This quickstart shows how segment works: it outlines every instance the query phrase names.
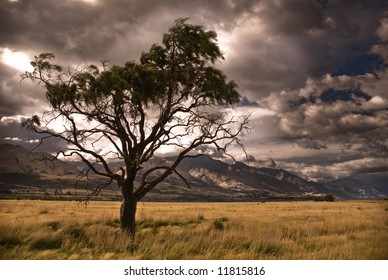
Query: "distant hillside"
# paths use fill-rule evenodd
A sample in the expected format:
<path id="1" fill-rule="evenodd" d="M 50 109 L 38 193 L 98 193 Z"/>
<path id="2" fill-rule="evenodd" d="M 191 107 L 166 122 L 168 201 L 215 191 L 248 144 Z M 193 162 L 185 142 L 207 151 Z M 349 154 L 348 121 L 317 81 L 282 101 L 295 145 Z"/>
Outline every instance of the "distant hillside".
<path id="1" fill-rule="evenodd" d="M 28 197 L 49 198 L 53 196 L 65 195 L 70 199 L 76 197 L 80 194 L 87 194 L 86 188 L 88 184 L 83 180 L 79 180 L 80 170 L 72 164 L 56 159 L 50 154 L 42 152 L 30 152 L 23 147 L 3 143 L 0 147 L 0 197 Z"/>
<path id="2" fill-rule="evenodd" d="M 204 156 L 191 159 L 187 159 L 178 167 L 193 176 L 220 186 L 226 189 L 239 191 L 245 193 L 250 193 L 256 196 L 277 198 L 286 197 L 292 197 L 297 198 L 328 194 L 332 194 L 338 199 L 371 199 L 382 198 L 386 195 L 373 186 L 363 185 L 359 184 L 357 188 L 352 188 L 344 185 L 326 184 L 305 180 L 285 170 L 277 168 L 260 168 L 252 167 L 240 162 L 230 165 L 207 156 Z"/>
<path id="3" fill-rule="evenodd" d="M 178 168 L 180 173 L 189 181 L 190 189 L 182 179 L 175 175 L 170 176 L 166 181 L 160 184 L 145 197 L 146 200 L 161 201 L 252 201 L 278 199 L 306 199 L 316 196 L 331 194 L 338 199 L 372 199 L 381 198 L 386 195 L 375 187 L 350 178 L 334 181 L 327 184 L 317 183 L 303 179 L 285 170 L 276 168 L 258 168 L 249 166 L 241 162 L 230 164 L 214 159 L 208 156 L 202 156 L 194 158 L 188 158 L 182 161 Z M 30 152 L 20 146 L 5 144 L 0 146 L 0 197 L 11 197 L 20 196 L 73 199 L 87 195 L 87 189 L 92 190 L 94 185 L 102 181 L 100 177 L 90 176 L 91 180 L 88 184 L 85 180 L 78 181 L 82 164 L 75 164 L 55 159 L 51 154 L 36 152 Z M 101 192 L 99 199 L 117 200 L 121 198 L 120 192 L 116 185 L 112 184 Z M 115 163 L 112 168 L 119 170 L 121 164 Z M 148 168 L 146 164 L 142 172 Z M 167 158 L 166 162 L 174 158 Z"/>
<path id="4" fill-rule="evenodd" d="M 279 180 L 273 175 L 262 172 L 258 169 L 244 164 L 240 162 L 230 165 L 221 161 L 215 160 L 208 156 L 202 156 L 196 158 L 184 160 L 180 165 L 179 169 L 184 171 L 194 177 L 202 179 L 204 181 L 221 186 L 222 188 L 241 192 L 254 194 L 261 197 L 301 195 L 305 193 L 306 189 L 286 181 Z"/>
<path id="5" fill-rule="evenodd" d="M 56 159 L 50 154 L 42 152 L 30 152 L 21 146 L 16 146 L 9 144 L 0 145 L 0 153 L 1 157 L 0 162 L 0 173 L 18 173 L 35 175 L 40 176 L 54 176 L 75 175 L 79 174 L 79 170 L 69 163 Z"/>
<path id="6" fill-rule="evenodd" d="M 367 199 L 372 197 L 379 198 L 383 198 L 387 195 L 380 190 L 374 186 L 367 184 L 356 179 L 349 177 L 345 177 L 347 178 L 343 178 L 336 180 L 332 181 L 328 183 L 329 187 L 333 190 L 332 193 L 335 194 L 336 192 L 341 194 L 345 199 Z"/>

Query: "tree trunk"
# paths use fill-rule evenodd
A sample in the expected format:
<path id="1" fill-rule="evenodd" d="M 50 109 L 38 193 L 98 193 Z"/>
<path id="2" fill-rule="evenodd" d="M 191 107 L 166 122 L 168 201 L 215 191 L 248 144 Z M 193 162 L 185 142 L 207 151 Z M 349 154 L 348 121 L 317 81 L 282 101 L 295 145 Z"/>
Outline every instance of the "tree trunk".
<path id="1" fill-rule="evenodd" d="M 130 236 L 133 241 L 135 237 L 136 219 L 136 215 L 137 203 L 136 199 L 132 196 L 124 196 L 121 205 L 120 212 L 120 216 L 121 230 L 124 232 L 129 233 Z"/>

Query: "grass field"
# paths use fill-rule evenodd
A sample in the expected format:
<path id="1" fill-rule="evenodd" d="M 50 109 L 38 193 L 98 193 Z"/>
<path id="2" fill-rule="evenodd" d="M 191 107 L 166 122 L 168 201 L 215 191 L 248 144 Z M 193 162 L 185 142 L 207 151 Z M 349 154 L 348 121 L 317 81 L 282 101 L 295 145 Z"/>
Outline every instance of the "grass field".
<path id="1" fill-rule="evenodd" d="M 295 259 L 388 259 L 388 201 L 313 202 L 224 203 L 139 203 L 137 215 L 138 220 L 136 241 L 133 245 L 127 236 L 119 232 L 119 202 L 90 202 L 86 208 L 76 202 L 36 201 L 12 201 L 2 200 L 0 204 L 0 259 Z"/>

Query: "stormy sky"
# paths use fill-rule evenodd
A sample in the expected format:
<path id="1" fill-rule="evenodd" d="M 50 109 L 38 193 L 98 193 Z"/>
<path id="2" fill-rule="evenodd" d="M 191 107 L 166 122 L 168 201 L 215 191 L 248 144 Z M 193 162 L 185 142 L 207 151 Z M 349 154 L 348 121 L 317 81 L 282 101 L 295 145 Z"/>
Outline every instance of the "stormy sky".
<path id="1" fill-rule="evenodd" d="M 314 180 L 326 180 L 352 176 L 383 183 L 388 181 L 388 8 L 386 1 L 370 0 L 361 1 L 353 0 L 253 0 L 249 1 L 225 0 L 203 0 L 199 1 L 179 0 L 159 1 L 117 0 L 0 0 L 0 143 L 12 143 L 32 147 L 37 140 L 35 135 L 20 128 L 20 121 L 33 114 L 41 114 L 48 108 L 43 90 L 27 82 L 20 83 L 20 74 L 29 68 L 28 61 L 41 52 L 54 52 L 58 63 L 64 65 L 97 64 L 102 60 L 108 60 L 113 64 L 122 64 L 130 60 L 138 60 L 142 51 L 147 51 L 153 43 L 160 43 L 162 36 L 177 18 L 188 17 L 190 23 L 198 24 L 217 32 L 219 44 L 226 60 L 217 66 L 238 84 L 240 93 L 244 98 L 238 107 L 234 108 L 236 114 L 248 111 L 252 113 L 253 132 L 243 138 L 250 164 L 260 166 L 277 166 Z M 54 151 L 58 143 L 53 142 L 50 146 Z"/>

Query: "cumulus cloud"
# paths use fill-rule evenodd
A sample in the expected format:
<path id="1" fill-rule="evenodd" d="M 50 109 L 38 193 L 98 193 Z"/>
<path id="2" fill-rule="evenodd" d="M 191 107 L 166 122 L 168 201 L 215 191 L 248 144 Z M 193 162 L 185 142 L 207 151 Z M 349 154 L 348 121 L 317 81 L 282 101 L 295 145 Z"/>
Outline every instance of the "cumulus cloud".
<path id="1" fill-rule="evenodd" d="M 39 144 L 41 137 L 44 137 L 46 135 L 39 135 L 29 130 L 23 128 L 21 124 L 29 117 L 21 115 L 14 115 L 16 116 L 4 117 L 0 117 L 0 144 L 9 143 L 7 144 L 21 145 L 30 150 L 34 149 Z M 39 147 L 38 151 L 43 151 L 51 153 L 55 153 L 59 150 L 66 147 L 67 145 L 64 141 L 56 139 L 51 138 L 45 140 L 43 144 Z"/>
<path id="2" fill-rule="evenodd" d="M 376 30 L 376 34 L 378 35 L 381 40 L 379 43 L 373 46 L 372 51 L 377 54 L 384 58 L 385 62 L 388 62 L 388 16 L 380 20 L 380 25 L 378 29 Z"/>
<path id="3" fill-rule="evenodd" d="M 259 167 L 269 167 L 273 168 L 277 166 L 276 163 L 270 156 L 266 155 L 257 157 L 257 158 L 252 155 L 249 155 L 244 159 L 242 161 L 250 166 L 261 168 Z"/>
<path id="4" fill-rule="evenodd" d="M 388 101 L 386 97 L 377 95 L 373 96 L 374 92 L 369 90 L 369 94 L 363 93 L 360 89 L 350 90 L 343 90 L 342 83 L 340 80 L 339 90 L 334 91 L 332 88 L 334 85 L 332 80 L 326 77 L 315 84 L 310 80 L 305 87 L 298 91 L 286 92 L 277 95 L 273 94 L 269 96 L 266 100 L 268 107 L 274 111 L 279 119 L 279 125 L 280 129 L 301 147 L 309 149 L 325 149 L 328 145 L 341 143 L 353 146 L 362 145 L 366 147 L 372 143 L 386 146 L 388 135 L 388 115 L 386 109 L 388 106 Z M 325 95 L 324 99 L 322 93 L 333 93 L 333 95 Z M 367 153 L 369 149 L 364 149 L 363 154 Z M 356 76 L 353 80 L 357 80 Z M 331 91 L 327 91 L 329 87 Z"/>
<path id="5" fill-rule="evenodd" d="M 290 170 L 296 174 L 298 174 L 302 177 L 312 179 L 317 181 L 337 179 L 342 177 L 346 177 L 359 174 L 368 173 L 373 173 L 388 172 L 388 158 L 376 158 L 368 157 L 366 158 L 361 158 L 337 163 L 326 165 L 321 165 L 304 163 L 288 162 L 278 162 L 278 166 L 285 169 Z"/>

